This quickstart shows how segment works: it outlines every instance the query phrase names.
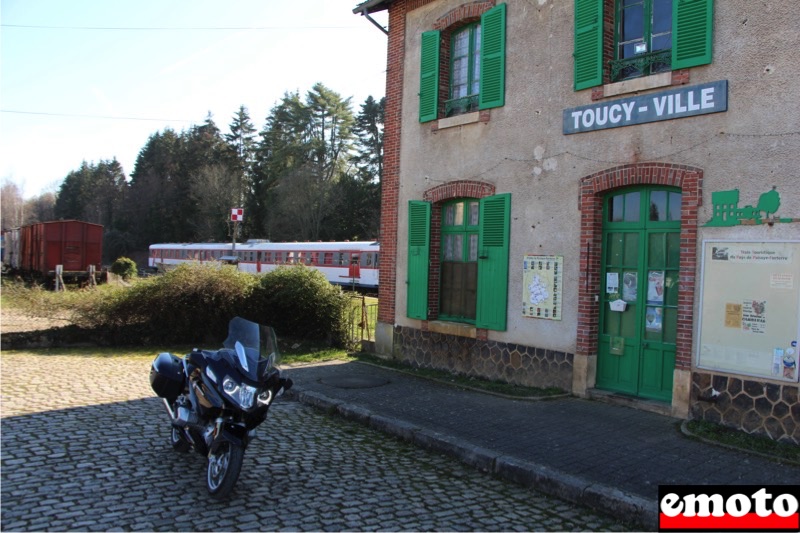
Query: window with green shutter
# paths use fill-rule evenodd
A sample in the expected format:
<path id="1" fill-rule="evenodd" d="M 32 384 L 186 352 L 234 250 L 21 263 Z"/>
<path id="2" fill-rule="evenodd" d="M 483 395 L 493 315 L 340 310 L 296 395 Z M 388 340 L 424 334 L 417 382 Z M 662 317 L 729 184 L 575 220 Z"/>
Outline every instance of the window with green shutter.
<path id="1" fill-rule="evenodd" d="M 439 317 L 444 319 L 471 322 L 475 321 L 477 300 L 478 263 L 479 199 L 465 199 L 449 202 L 442 206 L 440 281 L 440 300 Z"/>
<path id="2" fill-rule="evenodd" d="M 505 52 L 506 4 L 502 3 L 481 14 L 480 20 L 461 21 L 442 31 L 430 31 L 422 33 L 420 67 L 419 122 L 428 122 L 444 116 L 451 116 L 478 110 L 503 106 L 505 93 Z M 441 57 L 449 57 L 451 61 L 442 66 Z M 443 80 L 447 85 L 446 90 L 439 85 Z M 444 67 L 445 73 L 439 72 Z"/>
<path id="3" fill-rule="evenodd" d="M 441 249 L 440 258 L 433 258 L 433 268 L 439 267 L 439 286 L 430 289 L 438 292 L 438 319 L 469 323 L 481 328 L 504 331 L 506 327 L 507 318 L 510 227 L 510 194 L 501 194 L 480 199 L 465 198 L 449 201 L 435 208 L 441 209 L 441 230 L 435 235 L 430 234 L 431 203 L 415 201 L 409 202 L 409 240 L 407 292 L 407 316 L 423 320 L 428 318 L 429 290 L 429 254 L 433 238 Z"/>
<path id="4" fill-rule="evenodd" d="M 713 0 L 613 0 L 613 26 L 604 29 L 604 5 L 610 3 L 603 0 L 575 0 L 574 57 L 574 88 L 578 90 L 603 84 L 604 63 L 608 64 L 608 79 L 612 82 L 711 63 L 712 58 L 713 22 Z M 613 42 L 613 54 L 605 57 L 603 44 L 606 37 Z"/>
<path id="5" fill-rule="evenodd" d="M 602 84 L 603 68 L 603 0 L 574 0 L 574 89 L 578 90 Z"/>
<path id="6" fill-rule="evenodd" d="M 427 320 L 428 298 L 428 281 L 430 246 L 430 230 L 431 204 L 427 202 L 415 201 L 409 201 L 408 239 L 408 263 L 407 286 L 407 317 Z"/>
<path id="7" fill-rule="evenodd" d="M 480 226 L 478 248 L 478 290 L 476 326 L 487 329 L 504 331 L 506 327 L 508 292 L 508 275 L 510 240 L 510 194 L 506 193 L 484 198 L 480 200 Z"/>
<path id="8" fill-rule="evenodd" d="M 420 122 L 424 122 L 436 119 L 438 110 L 439 70 L 440 38 L 440 31 L 430 31 L 422 34 L 421 53 L 421 68 L 419 102 L 419 118 Z"/>
<path id="9" fill-rule="evenodd" d="M 479 109 L 486 109 L 504 106 L 505 54 L 505 36 L 506 4 L 501 4 L 482 15 L 481 24 L 483 36 L 483 43 L 480 56 L 480 70 L 482 74 L 480 78 L 480 90 Z"/>

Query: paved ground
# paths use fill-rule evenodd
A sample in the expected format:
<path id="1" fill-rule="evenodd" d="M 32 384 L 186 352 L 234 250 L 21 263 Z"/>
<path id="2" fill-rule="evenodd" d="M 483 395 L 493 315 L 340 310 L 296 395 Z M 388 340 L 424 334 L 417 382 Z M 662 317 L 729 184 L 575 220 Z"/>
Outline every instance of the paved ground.
<path id="1" fill-rule="evenodd" d="M 293 393 L 303 402 L 353 419 L 426 448 L 441 451 L 498 476 L 635 521 L 650 529 L 657 529 L 659 485 L 776 485 L 797 486 L 800 482 L 800 465 L 781 463 L 762 457 L 689 439 L 679 432 L 679 420 L 627 407 L 569 397 L 550 401 L 520 401 L 464 390 L 362 363 L 305 366 L 289 370 L 297 385 Z"/>
<path id="2" fill-rule="evenodd" d="M 432 453 L 342 418 L 328 416 L 299 402 L 280 400 L 245 455 L 245 466 L 232 499 L 220 504 L 209 499 L 205 491 L 205 460 L 200 456 L 173 453 L 167 442 L 168 427 L 161 403 L 152 394 L 147 377 L 151 358 L 91 358 L 78 355 L 21 356 L 6 352 L 0 354 L 2 451 L 0 465 L 0 516 L 3 531 L 118 530 L 194 531 L 279 530 L 307 531 L 380 530 L 584 531 L 625 529 L 615 520 L 501 480 L 440 454 Z"/>

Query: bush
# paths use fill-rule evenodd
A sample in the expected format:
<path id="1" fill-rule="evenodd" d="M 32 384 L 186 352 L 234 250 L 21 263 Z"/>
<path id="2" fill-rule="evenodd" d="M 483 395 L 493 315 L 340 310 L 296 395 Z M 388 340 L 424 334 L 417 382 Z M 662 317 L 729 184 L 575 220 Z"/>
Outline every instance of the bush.
<path id="1" fill-rule="evenodd" d="M 158 342 L 191 343 L 217 342 L 225 338 L 230 318 L 244 314 L 248 305 L 248 299 L 257 282 L 253 275 L 239 272 L 232 266 L 221 267 L 197 264 L 183 264 L 163 275 L 141 280 L 129 288 L 113 293 L 92 309 L 83 309 L 84 317 L 94 324 L 95 329 L 102 329 L 104 336 L 114 338 L 115 344 Z"/>
<path id="2" fill-rule="evenodd" d="M 281 267 L 260 277 L 251 297 L 252 303 L 251 309 L 254 314 L 246 317 L 254 321 L 272 326 L 278 335 L 311 340 L 323 340 L 333 346 L 344 347 L 348 341 L 346 315 L 349 300 L 339 287 L 330 284 L 321 272 L 301 265 L 289 267 Z"/>
<path id="3" fill-rule="evenodd" d="M 201 348 L 215 349 L 226 338 L 229 319 L 239 316 L 273 327 L 279 336 L 325 342 L 332 346 L 346 347 L 348 342 L 346 312 L 350 301 L 339 287 L 331 285 L 322 273 L 303 266 L 283 267 L 261 276 L 240 272 L 234 267 L 189 263 L 183 264 L 161 276 L 139 279 L 129 286 L 103 286 L 98 290 L 76 292 L 73 298 L 47 291 L 26 291 L 15 299 L 31 302 L 28 307 L 53 310 L 69 307 L 72 322 L 84 331 L 87 339 L 97 344 L 115 345 L 192 344 Z M 4 287 L 4 298 L 11 298 L 13 293 Z"/>
<path id="4" fill-rule="evenodd" d="M 110 269 L 111 272 L 126 281 L 137 276 L 137 265 L 133 260 L 126 257 L 119 257 L 112 265 Z"/>

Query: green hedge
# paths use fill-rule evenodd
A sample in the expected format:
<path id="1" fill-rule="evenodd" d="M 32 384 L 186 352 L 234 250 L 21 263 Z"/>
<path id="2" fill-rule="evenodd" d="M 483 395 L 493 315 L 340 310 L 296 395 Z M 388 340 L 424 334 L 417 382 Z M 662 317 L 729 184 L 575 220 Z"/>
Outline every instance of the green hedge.
<path id="1" fill-rule="evenodd" d="M 181 265 L 163 275 L 140 280 L 129 287 L 101 293 L 96 300 L 78 309 L 79 323 L 85 328 L 93 329 L 97 342 L 112 344 L 195 343 L 200 347 L 214 348 L 226 335 L 228 322 L 235 315 L 274 327 L 279 336 L 326 341 L 333 346 L 344 347 L 347 343 L 346 312 L 348 300 L 339 287 L 331 285 L 320 272 L 302 266 L 284 267 L 263 275 L 242 273 L 232 266 L 213 266 L 196 263 Z"/>

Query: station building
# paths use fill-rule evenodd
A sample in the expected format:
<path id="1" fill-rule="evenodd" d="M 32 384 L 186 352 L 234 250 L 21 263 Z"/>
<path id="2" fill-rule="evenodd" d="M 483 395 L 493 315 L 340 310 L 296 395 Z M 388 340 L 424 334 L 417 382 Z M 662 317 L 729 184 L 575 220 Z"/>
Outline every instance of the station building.
<path id="1" fill-rule="evenodd" d="M 679 418 L 702 419 L 800 444 L 797 361 L 800 330 L 800 69 L 800 3 L 739 0 L 367 0 L 353 10 L 367 17 L 377 12 L 389 12 L 381 235 L 380 304 L 376 343 L 378 353 L 421 366 L 535 387 L 557 387 L 581 397 L 617 402 Z"/>

